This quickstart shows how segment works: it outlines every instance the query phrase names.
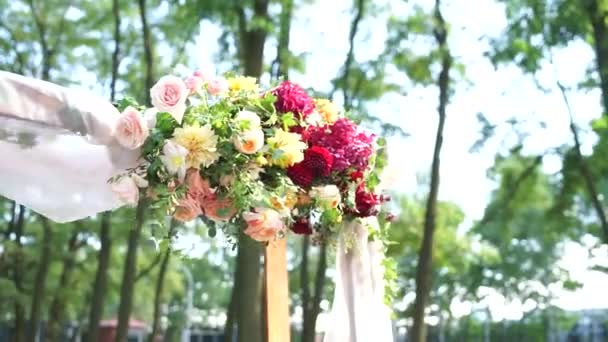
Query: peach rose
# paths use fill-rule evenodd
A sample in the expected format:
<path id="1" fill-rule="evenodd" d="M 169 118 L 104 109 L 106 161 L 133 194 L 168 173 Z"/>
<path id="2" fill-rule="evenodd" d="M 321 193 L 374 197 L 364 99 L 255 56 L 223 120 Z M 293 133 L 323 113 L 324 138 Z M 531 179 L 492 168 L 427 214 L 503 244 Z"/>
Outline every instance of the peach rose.
<path id="1" fill-rule="evenodd" d="M 173 216 L 178 220 L 183 222 L 190 221 L 202 214 L 200 206 L 197 200 L 194 199 L 189 196 L 185 198 L 179 200 L 177 206 L 175 207 L 175 211 Z"/>
<path id="2" fill-rule="evenodd" d="M 136 183 L 132 177 L 127 176 L 123 176 L 116 181 L 111 184 L 111 190 L 120 201 L 125 204 L 130 206 L 134 206 L 138 204 L 139 198 L 139 189 Z"/>
<path id="3" fill-rule="evenodd" d="M 246 154 L 253 154 L 259 151 L 264 145 L 264 132 L 260 129 L 255 129 L 253 130 L 249 130 L 239 134 L 235 137 L 234 142 L 235 148 L 240 152 Z"/>
<path id="4" fill-rule="evenodd" d="M 234 208 L 232 201 L 226 198 L 222 199 L 208 199 L 202 203 L 203 211 L 206 216 L 216 221 L 227 221 L 231 219 L 236 213 L 236 208 Z"/>
<path id="5" fill-rule="evenodd" d="M 214 196 L 214 192 L 210 186 L 209 181 L 203 179 L 197 169 L 192 168 L 187 171 L 186 182 L 188 188 L 188 192 L 189 196 L 195 199 L 201 203 L 203 203 L 206 199 Z"/>
<path id="6" fill-rule="evenodd" d="M 150 92 L 152 104 L 161 112 L 168 112 L 180 125 L 186 108 L 186 102 L 188 95 L 188 90 L 185 83 L 181 78 L 173 76 L 164 76 L 151 88 Z"/>
<path id="7" fill-rule="evenodd" d="M 210 81 L 209 82 L 207 86 L 207 89 L 210 95 L 216 96 L 224 94 L 228 92 L 228 84 L 226 80 L 222 78 L 218 78 Z"/>
<path id="8" fill-rule="evenodd" d="M 256 241 L 269 241 L 275 238 L 278 232 L 284 229 L 284 224 L 279 213 L 273 209 L 265 208 L 257 208 L 252 212 L 247 212 L 243 213 L 243 217 L 247 224 L 248 225 L 244 232 L 246 234 Z"/>
<path id="9" fill-rule="evenodd" d="M 120 144 L 126 148 L 133 150 L 142 146 L 149 134 L 148 128 L 145 120 L 135 108 L 128 106 L 123 112 L 116 124 L 115 137 Z"/>

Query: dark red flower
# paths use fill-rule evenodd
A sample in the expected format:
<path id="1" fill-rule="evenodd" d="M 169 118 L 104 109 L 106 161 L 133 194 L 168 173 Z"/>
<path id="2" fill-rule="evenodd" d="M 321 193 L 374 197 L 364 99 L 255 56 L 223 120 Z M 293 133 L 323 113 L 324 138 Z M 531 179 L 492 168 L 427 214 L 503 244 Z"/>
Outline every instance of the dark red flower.
<path id="1" fill-rule="evenodd" d="M 312 226 L 307 218 L 301 217 L 297 219 L 296 219 L 295 223 L 291 226 L 291 229 L 294 233 L 302 235 L 309 235 L 313 233 L 313 229 Z"/>
<path id="2" fill-rule="evenodd" d="M 314 102 L 301 87 L 286 80 L 271 92 L 277 97 L 275 104 L 275 108 L 282 113 L 286 113 L 290 112 L 297 116 L 301 115 L 305 117 L 314 111 L 315 106 Z"/>
<path id="3" fill-rule="evenodd" d="M 355 182 L 359 181 L 363 179 L 363 172 L 359 170 L 356 170 L 350 173 L 350 177 L 351 181 Z"/>
<path id="4" fill-rule="evenodd" d="M 355 198 L 355 203 L 357 211 L 357 216 L 361 217 L 365 217 L 377 215 L 379 212 L 379 206 L 382 201 L 381 196 L 367 191 L 363 183 L 361 183 L 358 187 L 356 191 Z"/>
<path id="5" fill-rule="evenodd" d="M 313 180 L 313 176 L 312 170 L 306 167 L 302 163 L 298 163 L 287 169 L 287 174 L 293 183 L 304 188 L 307 188 L 311 186 Z"/>
<path id="6" fill-rule="evenodd" d="M 302 163 L 305 167 L 311 170 L 314 176 L 329 176 L 332 168 L 334 159 L 332 154 L 325 148 L 318 146 L 312 146 L 304 152 L 304 159 Z"/>
<path id="7" fill-rule="evenodd" d="M 340 172 L 352 168 L 356 170 L 363 171 L 367 169 L 369 161 L 374 151 L 374 136 L 363 131 L 353 122 L 346 118 L 341 118 L 331 125 L 325 126 L 309 126 L 306 131 L 302 134 L 303 140 L 307 142 L 312 146 L 320 146 L 325 148 L 334 156 L 333 171 Z"/>

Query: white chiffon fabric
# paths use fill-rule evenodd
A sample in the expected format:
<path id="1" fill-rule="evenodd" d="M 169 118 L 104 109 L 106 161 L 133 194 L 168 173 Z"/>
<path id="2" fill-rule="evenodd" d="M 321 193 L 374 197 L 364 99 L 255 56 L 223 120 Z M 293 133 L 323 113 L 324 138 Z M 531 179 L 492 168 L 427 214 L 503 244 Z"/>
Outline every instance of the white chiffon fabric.
<path id="1" fill-rule="evenodd" d="M 128 168 L 136 166 L 138 152 L 128 150 L 120 146 L 113 136 L 113 129 L 120 114 L 111 103 L 86 91 L 65 88 L 52 83 L 0 71 L 0 195 L 13 200 L 56 222 L 68 222 L 88 217 L 101 212 L 114 209 L 122 205 L 111 192 L 106 180 Z"/>
<path id="2" fill-rule="evenodd" d="M 345 225 L 345 237 L 354 233 L 355 238 L 347 249 L 343 240 L 339 242 L 336 258 L 336 265 L 337 273 L 335 281 L 335 292 L 332 307 L 324 337 L 324 342 L 394 342 L 389 308 L 384 303 L 384 282 L 382 261 L 383 257 L 383 251 L 381 243 L 376 241 L 368 241 L 368 228 L 363 222 L 353 221 Z"/>

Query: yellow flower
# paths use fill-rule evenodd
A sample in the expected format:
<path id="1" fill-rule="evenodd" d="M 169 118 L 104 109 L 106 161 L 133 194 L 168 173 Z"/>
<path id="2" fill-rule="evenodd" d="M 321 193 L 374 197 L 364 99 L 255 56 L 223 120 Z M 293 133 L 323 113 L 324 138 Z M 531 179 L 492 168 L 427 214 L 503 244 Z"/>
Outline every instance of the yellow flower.
<path id="1" fill-rule="evenodd" d="M 230 78 L 227 80 L 229 88 L 232 92 L 238 92 L 242 91 L 251 92 L 257 92 L 258 88 L 257 80 L 253 77 L 238 76 L 236 77 Z"/>
<path id="2" fill-rule="evenodd" d="M 197 124 L 175 129 L 173 140 L 178 144 L 184 147 L 188 150 L 188 154 L 186 157 L 186 164 L 188 168 L 194 168 L 198 169 L 202 166 L 206 168 L 215 162 L 220 156 L 217 150 L 217 146 L 218 138 L 210 126 L 206 125 L 201 127 Z"/>
<path id="3" fill-rule="evenodd" d="M 287 132 L 281 129 L 277 129 L 274 136 L 267 140 L 272 152 L 271 160 L 272 164 L 283 168 L 286 168 L 304 160 L 304 155 L 303 151 L 308 147 L 305 143 L 301 141 L 301 137 L 299 134 Z"/>
<path id="4" fill-rule="evenodd" d="M 289 216 L 291 211 L 294 207 L 297 202 L 297 197 L 294 192 L 289 191 L 284 197 L 280 197 L 276 195 L 270 196 L 270 201 L 271 207 L 277 211 L 283 216 Z"/>
<path id="5" fill-rule="evenodd" d="M 259 155 L 255 160 L 258 165 L 262 166 L 266 166 L 268 163 L 268 161 L 265 156 Z"/>
<path id="6" fill-rule="evenodd" d="M 325 99 L 316 99 L 315 101 L 316 105 L 316 109 L 326 122 L 330 124 L 334 123 L 339 117 L 339 107 L 329 100 Z"/>

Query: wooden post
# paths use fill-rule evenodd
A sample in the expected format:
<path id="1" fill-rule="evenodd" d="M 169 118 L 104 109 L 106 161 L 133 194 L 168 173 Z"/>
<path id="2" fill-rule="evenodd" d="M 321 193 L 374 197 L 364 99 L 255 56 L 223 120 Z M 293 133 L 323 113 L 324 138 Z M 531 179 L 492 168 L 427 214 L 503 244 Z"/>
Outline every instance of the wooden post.
<path id="1" fill-rule="evenodd" d="M 266 329 L 267 342 L 290 342 L 289 297 L 286 249 L 287 251 L 286 239 L 285 238 L 269 243 L 265 250 L 265 284 L 264 289 L 265 293 Z"/>

